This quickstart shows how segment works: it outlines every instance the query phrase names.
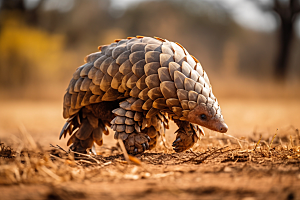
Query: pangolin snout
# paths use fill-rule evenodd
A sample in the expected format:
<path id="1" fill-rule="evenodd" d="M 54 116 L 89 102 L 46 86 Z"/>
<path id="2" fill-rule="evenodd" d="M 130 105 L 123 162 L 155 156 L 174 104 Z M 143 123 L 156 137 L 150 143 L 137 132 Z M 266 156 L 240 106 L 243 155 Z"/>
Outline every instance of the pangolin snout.
<path id="1" fill-rule="evenodd" d="M 218 130 L 218 132 L 225 133 L 227 132 L 228 128 L 228 126 L 223 122 L 224 123 L 220 123 L 217 128 Z"/>

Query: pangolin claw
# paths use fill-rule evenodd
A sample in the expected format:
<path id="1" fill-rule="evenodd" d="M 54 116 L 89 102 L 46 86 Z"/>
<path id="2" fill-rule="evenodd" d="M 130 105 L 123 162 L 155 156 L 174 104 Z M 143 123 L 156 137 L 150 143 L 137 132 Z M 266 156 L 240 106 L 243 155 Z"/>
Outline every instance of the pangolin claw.
<path id="1" fill-rule="evenodd" d="M 66 132 L 66 131 L 70 125 L 70 122 L 67 121 L 64 125 L 59 136 L 59 138 L 60 140 L 63 135 L 64 135 L 65 138 L 67 133 Z"/>
<path id="2" fill-rule="evenodd" d="M 147 151 L 150 147 L 148 142 L 144 144 L 146 145 L 146 147 Z"/>
<path id="3" fill-rule="evenodd" d="M 151 139 L 147 134 L 146 137 L 149 143 L 151 140 Z M 148 146 L 149 146 L 149 145 L 148 144 Z"/>
<path id="4" fill-rule="evenodd" d="M 173 143 L 172 146 L 176 146 L 176 143 L 182 140 L 181 139 L 179 136 Z"/>
<path id="5" fill-rule="evenodd" d="M 93 155 L 97 155 L 94 143 L 92 147 L 90 150 L 90 151 Z"/>
<path id="6" fill-rule="evenodd" d="M 144 151 L 148 149 L 147 148 L 144 142 L 143 145 L 142 143 L 143 149 Z"/>

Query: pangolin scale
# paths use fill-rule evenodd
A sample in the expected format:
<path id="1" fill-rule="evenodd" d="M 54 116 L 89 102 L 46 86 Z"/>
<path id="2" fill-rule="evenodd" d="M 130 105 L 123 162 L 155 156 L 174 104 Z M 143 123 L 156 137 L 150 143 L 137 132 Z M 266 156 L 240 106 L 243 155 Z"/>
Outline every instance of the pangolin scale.
<path id="1" fill-rule="evenodd" d="M 60 136 L 71 135 L 67 143 L 71 150 L 84 153 L 89 151 L 93 152 L 94 142 L 99 145 L 103 144 L 102 134 L 108 134 L 107 127 L 111 127 L 115 132 L 114 138 L 123 140 L 127 151 L 131 154 L 136 154 L 155 147 L 158 137 L 163 134 L 165 130 L 169 125 L 169 119 L 174 120 L 178 127 L 176 139 L 173 144 L 175 152 L 180 152 L 192 147 L 199 137 L 199 133 L 203 133 L 201 126 L 220 132 L 226 132 L 228 128 L 224 121 L 218 101 L 214 95 L 207 75 L 198 60 L 187 52 L 185 48 L 179 44 L 155 37 L 136 36 L 121 40 L 117 40 L 113 43 L 99 47 L 99 52 L 93 53 L 85 57 L 85 64 L 81 66 L 75 71 L 64 96 L 63 109 L 63 116 L 67 121 L 62 130 Z"/>

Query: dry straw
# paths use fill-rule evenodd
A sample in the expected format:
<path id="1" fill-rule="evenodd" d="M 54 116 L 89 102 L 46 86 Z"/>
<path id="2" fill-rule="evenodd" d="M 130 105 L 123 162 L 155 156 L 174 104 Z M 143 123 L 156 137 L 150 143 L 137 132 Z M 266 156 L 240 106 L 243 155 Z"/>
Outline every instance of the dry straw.
<path id="1" fill-rule="evenodd" d="M 119 141 L 120 149 L 105 156 L 85 154 L 83 154 L 65 150 L 59 146 L 51 146 L 51 150 L 47 151 L 43 148 L 36 144 L 24 126 L 20 126 L 22 139 L 17 142 L 23 141 L 22 148 L 15 151 L 5 144 L 0 142 L 0 184 L 4 184 L 53 183 L 53 184 L 68 181 L 107 181 L 121 179 L 162 178 L 173 174 L 157 170 L 157 166 L 169 163 L 173 165 L 179 165 L 183 163 L 193 165 L 209 164 L 215 166 L 220 166 L 224 163 L 231 163 L 235 165 L 244 162 L 257 164 L 268 163 L 272 165 L 294 165 L 299 167 L 300 157 L 299 134 L 295 129 L 292 134 L 288 131 L 285 135 L 282 131 L 278 136 L 278 129 L 269 144 L 265 142 L 266 138 L 260 137 L 254 148 L 242 146 L 241 142 L 248 143 L 256 141 L 250 137 L 245 140 L 240 140 L 234 137 L 230 137 L 233 141 L 227 140 L 227 144 L 222 144 L 226 141 L 223 136 L 219 137 L 203 137 L 201 141 L 192 149 L 182 153 L 170 153 L 161 142 L 154 150 L 135 157 L 128 154 L 122 141 Z"/>

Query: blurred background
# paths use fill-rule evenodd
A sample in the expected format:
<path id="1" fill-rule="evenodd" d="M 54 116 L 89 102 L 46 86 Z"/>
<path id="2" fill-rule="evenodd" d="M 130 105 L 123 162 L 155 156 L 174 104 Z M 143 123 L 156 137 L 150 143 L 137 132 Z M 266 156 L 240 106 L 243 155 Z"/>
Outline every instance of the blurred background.
<path id="1" fill-rule="evenodd" d="M 39 141 L 46 144 L 51 140 L 57 143 L 57 137 L 64 122 L 62 115 L 62 97 L 75 69 L 83 64 L 83 58 L 88 54 L 96 51 L 99 45 L 108 44 L 117 39 L 138 35 L 156 36 L 180 43 L 201 62 L 211 81 L 215 95 L 218 99 L 225 119 L 229 126 L 229 134 L 238 136 L 250 134 L 254 132 L 273 133 L 277 128 L 290 131 L 290 127 L 299 127 L 300 114 L 300 0 L 110 0 L 0 0 L 0 139 L 10 138 L 26 129 Z"/>

